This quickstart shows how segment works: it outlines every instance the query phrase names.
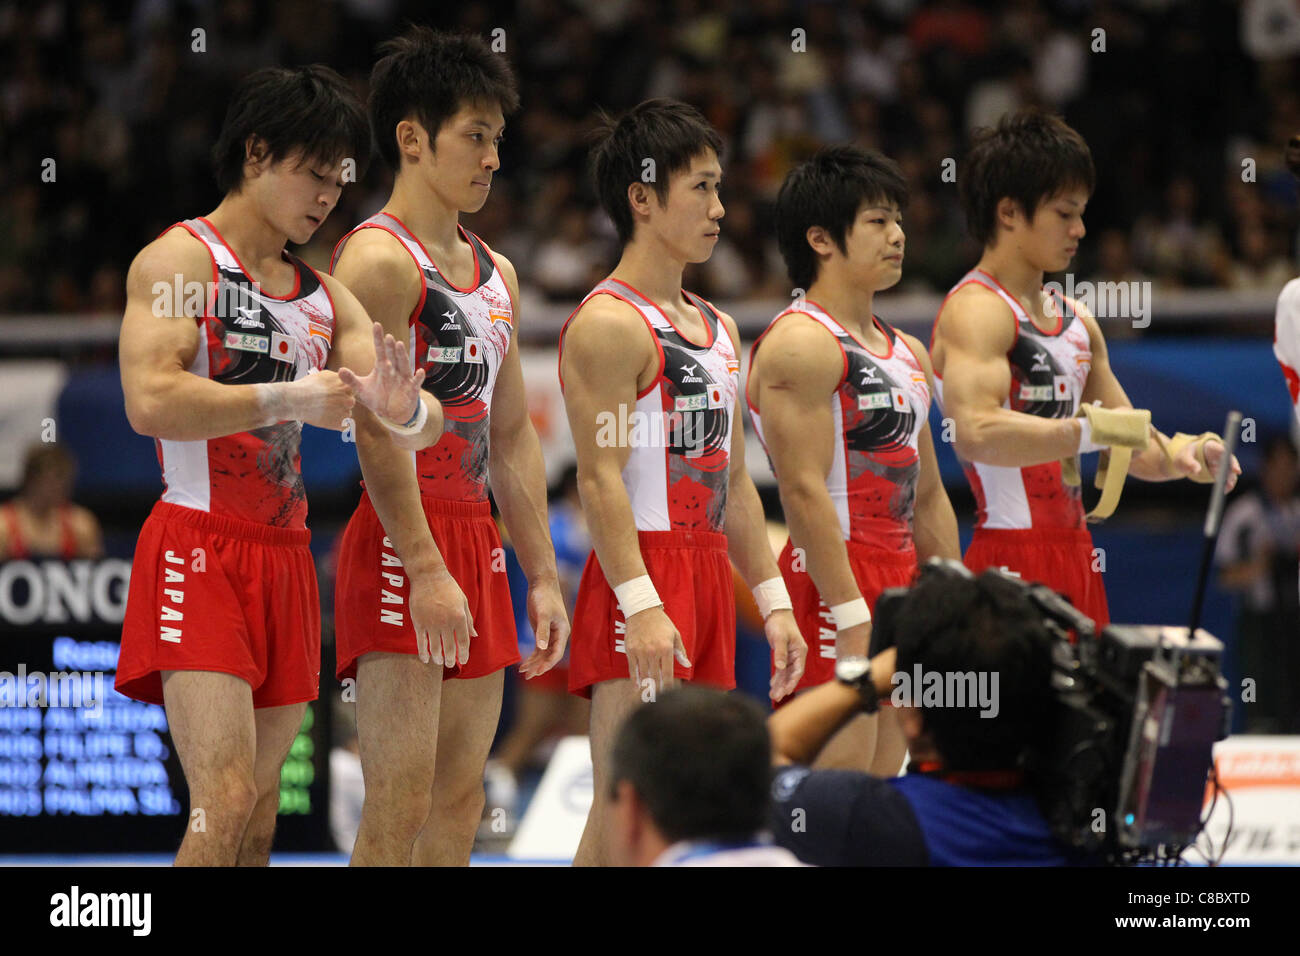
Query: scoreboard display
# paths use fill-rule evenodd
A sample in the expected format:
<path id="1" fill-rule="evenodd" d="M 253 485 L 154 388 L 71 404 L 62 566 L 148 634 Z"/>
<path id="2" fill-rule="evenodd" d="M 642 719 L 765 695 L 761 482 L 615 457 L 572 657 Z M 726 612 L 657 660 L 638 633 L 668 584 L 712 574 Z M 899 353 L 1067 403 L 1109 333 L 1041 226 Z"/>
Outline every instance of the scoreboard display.
<path id="1" fill-rule="evenodd" d="M 18 560 L 0 563 L 0 853 L 170 853 L 176 850 L 190 821 L 187 789 L 162 706 L 134 701 L 113 690 L 130 570 L 129 561 L 106 559 L 97 561 Z M 291 851 L 333 850 L 328 827 L 329 708 L 312 702 L 283 767 L 275 849 Z"/>

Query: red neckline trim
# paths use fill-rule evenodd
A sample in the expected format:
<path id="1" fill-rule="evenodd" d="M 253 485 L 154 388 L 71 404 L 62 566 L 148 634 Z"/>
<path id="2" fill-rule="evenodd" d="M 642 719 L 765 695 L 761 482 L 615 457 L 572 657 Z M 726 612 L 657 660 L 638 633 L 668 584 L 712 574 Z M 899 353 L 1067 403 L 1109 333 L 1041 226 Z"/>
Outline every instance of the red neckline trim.
<path id="1" fill-rule="evenodd" d="M 1027 312 L 1025 313 L 1031 325 L 1043 335 L 1052 336 L 1058 335 L 1061 331 L 1063 326 L 1063 309 L 1062 314 L 1058 314 L 1056 330 L 1050 331 L 1043 329 L 1034 321 L 1034 317 Z M 984 270 L 977 267 L 975 271 L 985 276 L 996 285 L 1019 306 L 1019 302 L 1013 294 L 1008 290 L 993 276 Z M 1044 288 L 1040 284 L 1040 291 Z M 1020 311 L 1024 311 L 1022 306 Z"/>
<path id="2" fill-rule="evenodd" d="M 266 291 L 261 284 L 254 278 L 216 226 L 205 217 L 198 217 L 198 221 L 202 222 L 213 231 L 220 243 L 224 246 L 234 259 L 240 270 L 257 289 L 259 293 L 275 300 L 287 302 L 297 298 L 301 288 L 301 273 L 285 249 L 281 250 L 282 261 L 289 263 L 294 269 L 294 288 L 288 296 L 278 296 Z"/>
<path id="3" fill-rule="evenodd" d="M 422 242 L 410 228 L 396 216 L 388 212 L 380 213 L 397 223 L 417 244 L 433 266 L 453 290 L 462 293 L 469 293 L 474 291 L 480 286 L 480 261 L 477 249 L 471 241 L 467 232 L 458 221 L 457 225 L 457 231 L 470 248 L 474 258 L 474 275 L 471 285 L 465 288 L 457 286 L 439 266 Z"/>
<path id="4" fill-rule="evenodd" d="M 845 326 L 827 309 L 819 303 L 809 299 L 804 300 L 819 309 L 824 313 L 850 338 L 863 349 L 873 356 L 882 359 L 887 359 L 892 357 L 894 350 L 894 340 L 877 316 L 872 313 L 872 323 L 885 338 L 888 344 L 888 349 L 886 353 L 882 354 L 874 352 Z"/>
<path id="5" fill-rule="evenodd" d="M 697 311 L 706 330 L 709 334 L 708 342 L 701 344 L 694 341 L 687 336 L 672 321 L 659 305 L 639 290 L 624 281 L 610 277 L 609 281 L 616 283 L 630 290 L 658 311 L 678 335 L 694 348 L 703 349 L 711 348 L 716 340 L 716 329 L 712 328 L 701 310 L 685 296 L 684 290 L 680 290 L 683 302 Z"/>

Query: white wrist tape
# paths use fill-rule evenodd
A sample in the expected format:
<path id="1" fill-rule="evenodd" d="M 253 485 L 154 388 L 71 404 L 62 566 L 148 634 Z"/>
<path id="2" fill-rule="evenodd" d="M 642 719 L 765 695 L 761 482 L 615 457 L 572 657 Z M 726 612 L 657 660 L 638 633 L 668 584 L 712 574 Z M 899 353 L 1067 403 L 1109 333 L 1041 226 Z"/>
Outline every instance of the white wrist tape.
<path id="1" fill-rule="evenodd" d="M 871 621 L 871 615 L 865 599 L 860 598 L 830 607 L 829 610 L 837 631 L 842 631 Z"/>
<path id="2" fill-rule="evenodd" d="M 761 616 L 765 621 L 774 610 L 793 610 L 793 605 L 783 579 L 778 576 L 762 582 L 755 586 L 752 591 Z"/>
<path id="3" fill-rule="evenodd" d="M 613 588 L 617 601 L 625 619 L 641 611 L 663 604 L 649 576 L 642 575 L 619 584 Z"/>
<path id="4" fill-rule="evenodd" d="M 1092 422 L 1086 417 L 1079 418 L 1081 435 L 1077 453 L 1082 454 L 1098 452 L 1104 450 L 1109 446 L 1094 443 L 1092 440 Z"/>
<path id="5" fill-rule="evenodd" d="M 296 410 L 292 408 L 291 396 L 287 389 L 290 383 L 277 382 L 275 383 L 261 383 L 254 386 L 256 393 L 259 409 L 263 414 L 263 418 L 257 427 L 263 427 L 298 418 Z"/>
<path id="6" fill-rule="evenodd" d="M 417 401 L 417 409 L 412 418 L 404 425 L 398 425 L 382 417 L 379 418 L 386 428 L 397 434 L 407 436 L 418 434 L 422 431 L 428 419 L 429 413 L 428 406 L 421 395 Z"/>

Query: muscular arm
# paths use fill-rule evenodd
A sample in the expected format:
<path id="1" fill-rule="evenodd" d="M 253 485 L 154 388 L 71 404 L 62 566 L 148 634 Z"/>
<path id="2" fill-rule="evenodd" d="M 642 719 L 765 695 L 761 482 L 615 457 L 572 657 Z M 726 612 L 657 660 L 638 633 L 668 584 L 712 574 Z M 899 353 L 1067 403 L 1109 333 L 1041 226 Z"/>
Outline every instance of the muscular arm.
<path id="1" fill-rule="evenodd" d="M 529 416 L 517 339 L 518 311 L 511 334 L 511 342 L 498 375 L 493 396 L 490 425 L 489 471 L 493 494 L 530 586 L 545 582 L 559 583 L 547 515 L 545 465 L 538 436 Z M 495 255 L 496 259 L 515 302 L 519 301 L 518 282 L 514 268 L 503 256 Z"/>
<path id="2" fill-rule="evenodd" d="M 638 383 L 653 380 L 659 357 L 642 319 L 633 308 L 609 297 L 598 296 L 577 311 L 565 336 L 561 362 L 566 409 L 577 454 L 578 486 L 595 552 L 611 589 L 648 574 L 640 549 L 632 506 L 620 474 L 630 455 L 627 438 L 621 427 L 634 412 Z M 677 628 L 667 615 L 662 594 L 656 604 L 644 593 L 634 601 L 639 607 L 626 614 L 625 650 L 630 677 L 644 689 L 647 679 L 666 689 L 675 683 L 674 661 L 684 667 L 692 666 Z"/>
<path id="3" fill-rule="evenodd" d="M 1078 420 L 1044 418 L 1004 408 L 1011 386 L 1011 372 L 1006 356 L 1015 339 L 1015 324 L 1005 303 L 985 291 L 969 287 L 954 294 L 943 309 L 935 331 L 935 363 L 942 366 L 944 412 L 953 419 L 956 452 L 965 460 L 1003 467 L 1022 467 L 1048 463 L 1077 454 L 1081 433 Z"/>
<path id="4" fill-rule="evenodd" d="M 755 403 L 761 412 L 766 443 L 777 478 L 781 500 L 793 545 L 803 550 L 807 568 L 825 604 L 832 606 L 861 597 L 848 557 L 843 535 L 827 485 L 836 437 L 831 401 L 843 373 L 843 358 L 830 333 L 811 320 L 796 315 L 782 320 L 767 336 L 755 356 L 755 365 L 750 372 Z"/>
<path id="5" fill-rule="evenodd" d="M 350 239 L 341 256 L 332 277 L 327 277 L 337 310 L 335 333 L 330 362 L 335 367 L 348 367 L 360 376 L 369 373 L 375 361 L 370 322 L 372 318 L 402 344 L 408 340 L 407 319 L 418 300 L 420 277 L 414 263 L 394 239 L 378 230 L 362 230 Z M 410 454 L 390 440 L 390 433 L 369 410 L 359 404 L 354 409 L 357 452 L 369 496 L 401 562 L 413 577 L 445 570 L 445 563 L 431 534 L 421 506 L 418 483 Z"/>
<path id="6" fill-rule="evenodd" d="M 183 303 L 171 301 L 178 277 L 182 289 L 190 282 L 206 285 L 212 280 L 211 261 L 202 243 L 177 227 L 144 248 L 131 265 L 127 278 L 127 301 L 119 341 L 119 364 L 128 420 L 135 431 L 148 437 L 176 441 L 198 441 L 239 433 L 296 417 L 317 424 L 323 396 L 306 394 L 341 386 L 333 374 L 318 382 L 277 383 L 273 385 L 227 385 L 188 372 L 201 344 L 196 316 L 184 314 Z M 331 411 L 339 402 L 328 403 Z"/>
<path id="7" fill-rule="evenodd" d="M 858 692 L 836 680 L 832 680 L 795 698 L 768 718 L 768 727 L 771 738 L 774 764 L 811 764 L 837 730 L 862 710 Z M 872 681 L 880 698 L 888 698 L 893 685 L 892 676 L 896 668 L 896 648 L 889 648 L 871 659 Z"/>
<path id="8" fill-rule="evenodd" d="M 928 420 L 919 434 L 920 471 L 915 502 L 913 534 L 919 565 L 934 556 L 961 560 L 956 518 L 940 476 Z M 900 333 L 911 348 L 925 372 L 932 396 L 935 392 L 932 368 L 928 353 L 922 344 L 912 336 Z"/>
<path id="9" fill-rule="evenodd" d="M 576 312 L 565 335 L 560 370 L 564 385 L 565 406 L 577 456 L 579 492 L 596 555 L 611 587 L 647 573 L 639 548 L 633 511 L 621 474 L 631 452 L 624 442 L 602 440 L 618 434 L 618 422 L 627 419 L 635 408 L 638 382 L 648 377 L 658 359 L 643 321 L 631 307 L 607 296 L 597 296 Z"/>

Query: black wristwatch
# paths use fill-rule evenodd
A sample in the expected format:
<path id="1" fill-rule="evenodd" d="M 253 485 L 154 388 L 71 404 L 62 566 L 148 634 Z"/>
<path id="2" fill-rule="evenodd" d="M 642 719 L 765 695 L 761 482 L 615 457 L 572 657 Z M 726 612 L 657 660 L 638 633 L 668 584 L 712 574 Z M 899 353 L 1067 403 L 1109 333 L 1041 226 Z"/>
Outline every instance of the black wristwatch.
<path id="1" fill-rule="evenodd" d="M 869 714 L 877 713 L 879 701 L 872 677 L 870 659 L 864 656 L 849 656 L 837 660 L 835 667 L 835 676 L 839 682 L 855 690 L 859 696 L 862 712 Z"/>

